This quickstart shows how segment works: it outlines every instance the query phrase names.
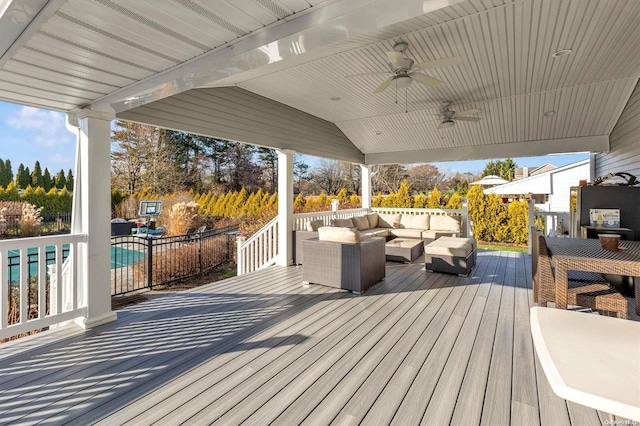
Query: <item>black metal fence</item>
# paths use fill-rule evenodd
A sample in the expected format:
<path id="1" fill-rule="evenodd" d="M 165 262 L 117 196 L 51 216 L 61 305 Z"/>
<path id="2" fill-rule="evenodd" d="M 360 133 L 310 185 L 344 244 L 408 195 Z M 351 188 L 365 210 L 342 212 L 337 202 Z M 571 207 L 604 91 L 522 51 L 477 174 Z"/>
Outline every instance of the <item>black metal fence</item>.
<path id="1" fill-rule="evenodd" d="M 155 286 L 164 285 L 207 272 L 216 267 L 233 260 L 235 255 L 235 237 L 237 233 L 237 226 L 179 236 L 152 238 L 132 236 L 111 237 L 111 283 L 112 295 L 118 295 L 143 289 L 151 289 Z"/>
<path id="2" fill-rule="evenodd" d="M 67 212 L 65 213 L 41 214 L 42 218 L 41 229 L 41 233 L 58 233 L 70 231 L 72 213 Z M 3 219 L 0 223 L 0 235 L 5 235 L 20 236 L 20 221 L 23 215 L 19 214 L 6 214 L 1 217 Z"/>

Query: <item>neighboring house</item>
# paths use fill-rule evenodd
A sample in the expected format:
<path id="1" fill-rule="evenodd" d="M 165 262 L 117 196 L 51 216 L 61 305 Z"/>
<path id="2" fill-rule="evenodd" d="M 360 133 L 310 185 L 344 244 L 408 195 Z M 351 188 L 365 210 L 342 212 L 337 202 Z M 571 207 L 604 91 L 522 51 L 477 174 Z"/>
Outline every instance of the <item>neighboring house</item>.
<path id="1" fill-rule="evenodd" d="M 549 166 L 546 171 L 538 173 L 534 175 L 530 173 L 528 177 L 517 180 L 490 188 L 483 190 L 487 194 L 493 193 L 508 196 L 513 196 L 531 194 L 536 201 L 536 206 L 541 210 L 559 212 L 568 212 L 570 208 L 570 188 L 578 186 L 580 180 L 588 180 L 590 176 L 590 160 L 581 161 L 557 168 L 548 164 L 537 169 L 539 169 Z"/>
<path id="2" fill-rule="evenodd" d="M 556 166 L 549 163 L 543 165 L 538 167 L 520 167 L 516 168 L 514 180 L 517 180 L 540 174 L 557 168 Z"/>

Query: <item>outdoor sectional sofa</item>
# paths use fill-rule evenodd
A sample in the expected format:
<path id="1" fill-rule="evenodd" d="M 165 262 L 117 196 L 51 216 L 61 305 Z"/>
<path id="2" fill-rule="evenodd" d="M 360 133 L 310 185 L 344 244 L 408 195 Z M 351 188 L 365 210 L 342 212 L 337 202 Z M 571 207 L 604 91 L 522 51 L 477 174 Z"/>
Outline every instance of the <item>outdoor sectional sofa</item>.
<path id="1" fill-rule="evenodd" d="M 318 284 L 346 290 L 359 294 L 378 282 L 384 279 L 386 274 L 385 261 L 385 239 L 381 237 L 373 237 L 362 240 L 360 230 L 335 227 L 320 227 L 318 233 L 318 237 L 303 241 L 302 245 L 307 259 L 302 266 L 302 276 L 304 284 Z"/>
<path id="2" fill-rule="evenodd" d="M 461 224 L 459 218 L 446 215 L 439 215 L 419 214 L 415 215 L 405 214 L 383 214 L 374 212 L 362 216 L 340 219 L 332 219 L 331 225 L 335 227 L 353 228 L 359 231 L 362 240 L 375 237 L 384 237 L 387 241 L 396 238 L 409 238 L 422 239 L 426 245 L 442 236 L 457 237 L 461 236 Z M 303 240 L 318 238 L 318 228 L 325 225 L 322 219 L 308 222 L 305 230 L 294 230 L 294 262 L 298 264 L 304 264 Z"/>

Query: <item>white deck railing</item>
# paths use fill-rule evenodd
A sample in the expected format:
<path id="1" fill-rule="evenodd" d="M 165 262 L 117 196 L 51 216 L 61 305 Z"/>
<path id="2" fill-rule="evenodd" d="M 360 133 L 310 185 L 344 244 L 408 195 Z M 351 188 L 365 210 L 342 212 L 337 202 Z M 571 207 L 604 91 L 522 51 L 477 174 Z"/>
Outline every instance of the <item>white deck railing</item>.
<path id="1" fill-rule="evenodd" d="M 237 275 L 242 275 L 275 264 L 276 258 L 278 254 L 278 246 L 277 241 L 279 217 L 275 217 L 255 234 L 246 240 L 244 237 L 237 237 Z"/>
<path id="2" fill-rule="evenodd" d="M 545 233 L 548 236 L 560 236 L 570 231 L 570 216 L 569 212 L 556 212 L 535 210 L 534 213 L 534 217 L 542 217 L 544 221 Z M 580 235 L 574 235 L 578 237 Z"/>
<path id="3" fill-rule="evenodd" d="M 293 215 L 293 230 L 304 230 L 307 222 L 317 220 L 323 220 L 325 225 L 330 226 L 332 219 L 341 219 L 365 214 L 369 212 L 368 209 L 362 208 L 357 209 L 348 209 L 333 211 L 325 211 L 296 214 Z"/>
<path id="4" fill-rule="evenodd" d="M 0 302 L 0 340 L 40 329 L 85 316 L 86 307 L 79 304 L 78 270 L 81 263 L 78 261 L 79 245 L 86 242 L 87 236 L 79 234 L 5 240 L 0 242 Z M 64 269 L 68 273 L 59 281 L 68 285 L 54 285 L 57 280 L 55 276 L 47 276 L 47 263 L 46 254 L 47 250 L 55 252 L 54 266 L 56 271 L 63 271 L 63 248 L 68 244 L 69 254 Z M 10 324 L 8 318 L 9 310 L 8 300 L 15 301 L 12 308 L 19 312 L 19 317 Z M 12 271 L 9 270 L 9 257 L 19 255 L 19 265 L 14 265 Z M 29 254 L 35 254 L 37 249 L 37 261 L 34 268 L 33 262 L 29 263 Z M 29 298 L 30 293 L 37 295 L 37 299 Z M 30 315 L 35 313 L 35 318 L 29 319 Z M 71 302 L 63 305 L 64 299 Z M 15 277 L 17 271 L 20 278 Z M 10 276 L 14 282 L 9 282 Z"/>

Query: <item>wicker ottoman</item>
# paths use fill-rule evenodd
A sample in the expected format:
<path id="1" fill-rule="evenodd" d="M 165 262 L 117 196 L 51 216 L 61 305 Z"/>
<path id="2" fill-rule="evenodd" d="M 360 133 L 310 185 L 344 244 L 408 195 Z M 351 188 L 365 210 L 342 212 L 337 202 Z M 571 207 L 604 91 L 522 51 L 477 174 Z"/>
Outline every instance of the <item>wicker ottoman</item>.
<path id="1" fill-rule="evenodd" d="M 423 252 L 424 244 L 421 239 L 409 239 L 397 238 L 392 240 L 391 240 L 385 244 L 385 250 L 386 260 L 391 261 L 405 262 L 409 263 L 420 256 Z"/>
<path id="2" fill-rule="evenodd" d="M 466 277 L 476 264 L 476 249 L 477 247 L 475 239 L 469 238 L 445 237 L 441 237 L 436 240 L 428 244 L 424 247 L 425 257 L 425 267 L 428 272 L 440 272 L 456 274 Z"/>

